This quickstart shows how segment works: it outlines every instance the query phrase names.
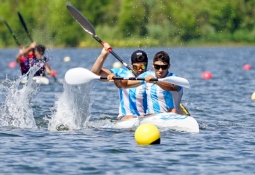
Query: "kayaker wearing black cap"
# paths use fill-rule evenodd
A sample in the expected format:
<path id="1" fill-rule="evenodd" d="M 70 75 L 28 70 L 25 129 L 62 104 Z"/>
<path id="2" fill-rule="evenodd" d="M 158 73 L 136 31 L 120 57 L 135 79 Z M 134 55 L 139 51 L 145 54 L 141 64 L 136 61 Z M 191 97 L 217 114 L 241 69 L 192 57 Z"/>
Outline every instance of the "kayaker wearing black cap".
<path id="1" fill-rule="evenodd" d="M 120 84 L 120 81 L 116 80 L 117 81 L 114 81 L 117 87 L 119 87 L 119 112 L 118 119 L 125 120 L 125 119 L 134 118 L 145 115 L 147 111 L 146 88 L 142 85 L 138 87 L 134 88 L 128 88 L 130 89 L 123 88 L 123 84 Z M 140 50 L 138 50 L 132 53 L 131 57 L 131 61 L 132 67 L 136 74 L 135 76 L 131 71 L 126 68 L 120 68 L 106 69 L 102 68 L 103 64 L 109 53 L 108 49 L 111 48 L 109 44 L 108 43 L 104 43 L 104 47 L 101 52 L 101 53 L 94 64 L 91 70 L 94 73 L 101 76 L 106 76 L 110 79 L 115 76 L 118 77 L 133 77 L 138 76 L 146 71 L 147 71 L 148 59 L 147 55 L 144 51 Z"/>

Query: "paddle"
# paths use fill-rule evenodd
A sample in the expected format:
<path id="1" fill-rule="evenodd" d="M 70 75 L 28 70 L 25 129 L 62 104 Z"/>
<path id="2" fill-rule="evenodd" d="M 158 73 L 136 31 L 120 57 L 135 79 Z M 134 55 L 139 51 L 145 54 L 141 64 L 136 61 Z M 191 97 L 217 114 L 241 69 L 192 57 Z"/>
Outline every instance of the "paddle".
<path id="1" fill-rule="evenodd" d="M 21 45 L 17 39 L 14 33 L 9 25 L 6 21 L 4 21 L 6 25 L 14 39 L 16 43 L 20 48 L 21 46 Z"/>
<path id="2" fill-rule="evenodd" d="M 22 25 L 24 28 L 26 32 L 28 37 L 29 37 L 30 41 L 33 42 L 33 40 L 27 28 L 25 21 L 20 12 L 18 12 L 18 15 Z"/>
<path id="3" fill-rule="evenodd" d="M 70 5 L 67 5 L 67 8 L 70 13 L 76 20 L 84 30 L 88 33 L 103 46 L 104 44 L 104 42 L 97 36 L 93 27 L 89 21 L 80 13 L 77 9 Z M 137 76 L 136 72 L 126 63 L 113 51 L 112 52 L 112 48 L 109 48 L 108 51 L 116 58 L 128 69 L 133 72 L 133 74 Z"/>
<path id="4" fill-rule="evenodd" d="M 75 85 L 87 83 L 93 80 L 107 79 L 107 77 L 102 77 L 97 75 L 93 73 L 89 70 L 84 68 L 79 67 L 77 68 L 73 68 L 68 70 L 65 75 L 65 80 L 67 83 L 68 84 Z M 162 81 L 167 82 L 180 86 L 187 88 L 190 88 L 190 84 L 189 84 L 188 80 L 185 79 L 180 77 L 172 76 L 167 77 L 158 79 L 156 78 L 151 79 L 151 81 Z M 117 77 L 113 79 L 116 80 L 146 80 L 143 78 L 139 78 L 133 77 L 127 78 L 121 77 Z"/>

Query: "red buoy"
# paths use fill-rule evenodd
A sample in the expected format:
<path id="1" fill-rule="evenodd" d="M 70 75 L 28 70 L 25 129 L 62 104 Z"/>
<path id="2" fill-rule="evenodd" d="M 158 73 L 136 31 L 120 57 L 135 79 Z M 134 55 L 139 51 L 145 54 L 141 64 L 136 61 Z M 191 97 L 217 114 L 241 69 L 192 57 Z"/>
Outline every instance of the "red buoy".
<path id="1" fill-rule="evenodd" d="M 11 68 L 15 68 L 16 66 L 16 62 L 12 61 L 13 62 L 9 62 L 8 67 Z"/>
<path id="2" fill-rule="evenodd" d="M 246 63 L 243 67 L 244 70 L 251 70 L 251 65 L 247 64 Z"/>
<path id="3" fill-rule="evenodd" d="M 207 71 L 206 71 L 202 73 L 202 79 L 206 79 L 205 80 L 213 78 L 212 77 L 212 76 L 211 72 Z"/>

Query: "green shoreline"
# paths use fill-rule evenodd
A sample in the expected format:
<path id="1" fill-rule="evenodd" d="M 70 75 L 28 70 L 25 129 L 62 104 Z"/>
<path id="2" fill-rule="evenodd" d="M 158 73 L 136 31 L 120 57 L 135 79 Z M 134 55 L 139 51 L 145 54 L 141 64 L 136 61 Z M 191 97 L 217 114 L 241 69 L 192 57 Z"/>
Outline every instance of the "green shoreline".
<path id="1" fill-rule="evenodd" d="M 147 45 L 143 44 L 139 45 L 129 44 L 128 46 L 118 45 L 117 43 L 109 41 L 109 44 L 115 48 L 135 48 L 140 47 L 144 48 L 162 47 L 255 47 L 255 43 L 251 44 L 252 43 L 243 43 L 229 42 L 215 43 L 211 43 L 211 42 L 201 44 L 195 43 L 176 44 L 174 45 L 155 45 L 148 43 Z M 75 47 L 61 47 L 51 46 L 54 48 L 99 48 L 103 47 L 98 43 L 97 42 L 93 43 L 87 43 L 85 46 L 80 44 L 79 46 Z"/>
<path id="2" fill-rule="evenodd" d="M 155 42 L 149 42 L 145 40 L 138 40 L 134 41 L 128 40 L 120 40 L 122 41 L 116 40 L 109 40 L 107 41 L 112 47 L 117 48 L 138 48 L 140 47 L 145 48 L 152 47 L 150 48 L 157 47 L 255 47 L 255 41 L 254 43 L 246 42 L 201 42 L 197 41 L 191 42 L 185 42 L 178 44 L 165 45 L 161 45 Z M 71 46 L 56 45 L 48 44 L 44 44 L 49 48 L 60 48 L 58 49 L 65 48 L 100 48 L 102 47 L 99 43 L 94 40 L 90 41 L 85 41 L 81 42 L 78 46 L 71 47 Z M 4 49 L 19 48 L 15 45 L 13 45 L 9 47 L 0 47 L 0 49 Z"/>

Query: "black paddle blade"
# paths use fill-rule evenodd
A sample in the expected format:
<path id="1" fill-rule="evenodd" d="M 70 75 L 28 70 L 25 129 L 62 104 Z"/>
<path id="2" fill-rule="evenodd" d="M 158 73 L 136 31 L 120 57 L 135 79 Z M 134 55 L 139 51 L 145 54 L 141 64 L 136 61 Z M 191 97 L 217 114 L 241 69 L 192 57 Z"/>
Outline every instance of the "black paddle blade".
<path id="1" fill-rule="evenodd" d="M 22 46 L 21 45 L 18 41 L 14 33 L 9 25 L 6 21 L 4 21 L 6 25 L 9 30 L 15 41 L 18 46 Z"/>
<path id="2" fill-rule="evenodd" d="M 11 34 L 13 34 L 13 32 L 11 28 L 7 22 L 5 21 L 4 21 Z"/>
<path id="3" fill-rule="evenodd" d="M 21 14 L 20 13 L 19 11 L 18 14 L 18 15 L 21 22 L 26 32 L 28 32 L 28 30 L 25 22 Z"/>
<path id="4" fill-rule="evenodd" d="M 18 12 L 18 15 L 23 27 L 24 27 L 25 30 L 28 36 L 32 43 L 33 41 L 33 40 L 27 28 L 25 21 L 20 12 Z"/>
<path id="5" fill-rule="evenodd" d="M 67 8 L 69 12 L 76 20 L 82 27 L 86 32 L 93 36 L 95 35 L 95 31 L 92 25 L 78 10 L 74 7 L 70 5 L 67 5 Z"/>
<path id="6" fill-rule="evenodd" d="M 76 20 L 84 30 L 88 33 L 96 40 L 102 45 L 104 45 L 104 43 L 95 33 L 95 31 L 91 23 L 80 13 L 77 9 L 70 5 L 67 5 L 67 8 L 70 13 Z M 111 50 L 113 49 L 109 49 L 109 52 L 114 56 L 127 68 L 131 71 L 132 71 L 134 75 L 137 75 L 134 70 L 123 61 L 116 53 Z"/>

